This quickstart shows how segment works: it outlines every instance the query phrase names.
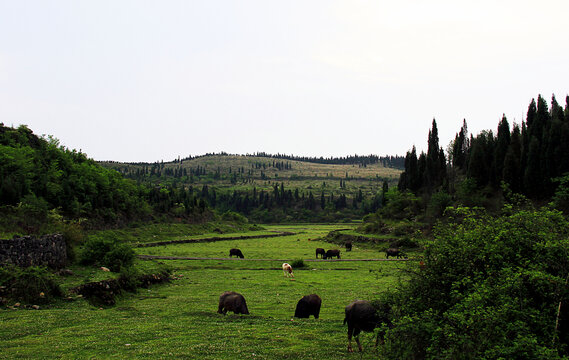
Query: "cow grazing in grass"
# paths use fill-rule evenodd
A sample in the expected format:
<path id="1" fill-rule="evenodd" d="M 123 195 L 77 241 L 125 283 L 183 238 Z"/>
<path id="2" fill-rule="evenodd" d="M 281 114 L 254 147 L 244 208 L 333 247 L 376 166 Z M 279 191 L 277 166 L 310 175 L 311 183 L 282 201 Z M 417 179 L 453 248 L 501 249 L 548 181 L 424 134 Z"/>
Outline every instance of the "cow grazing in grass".
<path id="1" fill-rule="evenodd" d="M 373 332 L 380 322 L 380 318 L 375 309 L 368 301 L 362 300 L 357 300 L 345 307 L 345 315 L 344 324 L 348 323 L 348 352 L 354 352 L 351 345 L 352 335 L 354 336 L 360 352 L 363 350 L 359 340 L 360 331 Z M 377 335 L 375 346 L 377 346 L 379 335 Z"/>
<path id="2" fill-rule="evenodd" d="M 397 258 L 397 259 L 405 257 L 406 259 L 406 255 L 399 249 L 395 248 L 389 248 L 385 251 L 386 254 L 386 258 L 389 259 L 389 256 L 393 256 Z"/>
<path id="3" fill-rule="evenodd" d="M 232 248 L 234 249 L 230 249 L 229 256 L 229 257 L 236 256 L 240 258 L 244 258 L 244 256 L 240 249 Z"/>
<path id="4" fill-rule="evenodd" d="M 316 258 L 318 258 L 319 253 L 323 259 L 325 258 L 326 254 L 325 249 L 321 248 L 317 248 L 316 251 Z"/>
<path id="5" fill-rule="evenodd" d="M 283 273 L 285 277 L 292 277 L 294 278 L 293 270 L 291 265 L 287 263 L 283 263 L 282 265 Z"/>
<path id="6" fill-rule="evenodd" d="M 345 243 L 345 247 L 347 252 L 352 250 L 352 242 L 349 241 Z"/>
<path id="7" fill-rule="evenodd" d="M 226 315 L 227 311 L 231 311 L 237 314 L 249 314 L 245 299 L 241 294 L 232 291 L 228 291 L 221 294 L 219 300 L 218 313 Z"/>
<path id="8" fill-rule="evenodd" d="M 333 250 L 328 250 L 326 253 L 326 259 L 331 259 L 333 257 L 337 257 L 337 259 L 340 259 L 340 250 L 335 249 Z"/>
<path id="9" fill-rule="evenodd" d="M 298 318 L 309 318 L 310 315 L 312 315 L 317 319 L 319 318 L 319 314 L 322 300 L 319 296 L 315 294 L 310 294 L 312 295 L 307 295 L 300 299 L 297 304 L 294 316 Z"/>

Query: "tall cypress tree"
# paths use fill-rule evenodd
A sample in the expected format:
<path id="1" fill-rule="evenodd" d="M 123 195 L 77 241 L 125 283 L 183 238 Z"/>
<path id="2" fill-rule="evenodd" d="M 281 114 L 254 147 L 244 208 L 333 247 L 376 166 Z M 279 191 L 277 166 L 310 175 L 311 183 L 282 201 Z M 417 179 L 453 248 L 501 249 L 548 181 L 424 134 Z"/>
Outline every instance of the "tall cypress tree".
<path id="1" fill-rule="evenodd" d="M 519 126 L 518 127 L 515 123 L 511 135 L 511 139 L 504 161 L 504 165 L 502 173 L 502 177 L 505 182 L 510 185 L 510 189 L 514 192 L 518 193 L 522 191 L 522 176 L 521 167 L 521 134 Z"/>
<path id="2" fill-rule="evenodd" d="M 542 172 L 540 154 L 540 145 L 538 139 L 534 136 L 532 136 L 530 142 L 528 153 L 527 165 L 525 171 L 523 179 L 525 191 L 528 196 L 532 197 L 538 197 L 541 195 L 542 187 Z"/>
<path id="3" fill-rule="evenodd" d="M 510 133 L 509 124 L 504 114 L 501 121 L 500 121 L 498 126 L 496 142 L 494 151 L 493 174 L 494 175 L 492 181 L 494 185 L 498 185 L 502 177 L 503 173 L 504 160 L 510 144 Z"/>
<path id="4" fill-rule="evenodd" d="M 468 136 L 467 124 L 464 118 L 460 132 L 456 134 L 455 139 L 453 143 L 452 150 L 452 167 L 460 169 L 465 169 L 466 165 L 466 158 L 469 145 Z"/>
<path id="5" fill-rule="evenodd" d="M 426 168 L 426 184 L 429 189 L 427 190 L 431 191 L 440 184 L 441 180 L 442 171 L 441 167 L 439 142 L 438 131 L 435 118 L 433 119 L 432 126 L 428 136 L 428 146 Z"/>

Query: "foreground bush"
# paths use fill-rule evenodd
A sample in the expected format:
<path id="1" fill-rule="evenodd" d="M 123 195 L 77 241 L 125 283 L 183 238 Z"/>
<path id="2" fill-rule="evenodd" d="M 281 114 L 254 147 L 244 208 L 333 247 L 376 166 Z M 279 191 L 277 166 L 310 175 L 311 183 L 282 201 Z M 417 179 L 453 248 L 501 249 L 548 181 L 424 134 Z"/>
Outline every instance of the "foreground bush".
<path id="1" fill-rule="evenodd" d="M 22 268 L 14 266 L 5 266 L 0 268 L 0 286 L 2 290 L 0 293 L 5 298 L 15 301 L 19 301 L 30 304 L 45 304 L 50 302 L 56 298 L 62 296 L 62 291 L 52 274 L 44 267 L 34 267 Z"/>
<path id="2" fill-rule="evenodd" d="M 500 217 L 492 217 L 460 207 L 450 216 L 457 221 L 435 227 L 435 239 L 426 246 L 424 263 L 402 291 L 393 294 L 389 301 L 393 311 L 394 328 L 387 332 L 384 354 L 387 359 L 445 359 L 468 358 L 548 359 L 565 357 L 569 354 L 569 293 L 567 283 L 569 276 L 569 224 L 560 212 L 547 210 L 518 212 Z"/>

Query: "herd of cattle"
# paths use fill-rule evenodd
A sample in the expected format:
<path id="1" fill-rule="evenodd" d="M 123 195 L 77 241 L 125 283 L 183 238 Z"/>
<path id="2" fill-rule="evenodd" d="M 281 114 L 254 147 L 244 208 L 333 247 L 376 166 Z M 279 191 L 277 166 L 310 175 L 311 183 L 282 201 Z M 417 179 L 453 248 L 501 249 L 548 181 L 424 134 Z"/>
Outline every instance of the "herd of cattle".
<path id="1" fill-rule="evenodd" d="M 352 336 L 354 337 L 360 352 L 363 350 L 359 340 L 359 335 L 361 331 L 371 332 L 383 322 L 390 326 L 392 325 L 385 319 L 381 319 L 374 308 L 371 303 L 365 300 L 356 300 L 345 307 L 345 313 L 344 324 L 348 323 L 348 351 L 353 352 L 351 344 Z M 249 314 L 245 298 L 240 293 L 229 291 L 221 294 L 219 300 L 218 313 L 225 314 L 230 311 L 236 314 Z M 316 294 L 311 294 L 303 297 L 298 301 L 294 316 L 298 318 L 309 318 L 311 315 L 318 319 L 322 302 L 322 299 Z M 323 259 L 331 259 L 333 256 L 340 260 L 340 250 L 334 249 L 326 251 L 322 248 L 316 248 L 316 259 L 319 255 Z M 390 248 L 385 251 L 387 260 L 390 256 L 398 258 L 407 257 L 400 249 L 394 248 Z M 292 266 L 287 263 L 282 263 L 283 275 L 289 277 L 294 277 Z M 229 256 L 236 256 L 240 258 L 244 258 L 243 252 L 239 249 L 234 248 L 230 249 Z M 346 251 L 352 251 L 352 242 L 345 243 Z M 378 334 L 376 340 L 376 347 L 379 340 L 380 334 Z"/>
<path id="2" fill-rule="evenodd" d="M 320 258 L 325 259 L 331 259 L 335 256 L 338 260 L 341 258 L 340 254 L 340 250 L 336 249 L 332 249 L 327 251 L 322 248 L 316 248 L 315 252 L 316 254 L 316 259 Z M 405 257 L 406 259 L 406 254 L 397 248 L 389 248 L 385 250 L 386 258 L 389 259 L 389 256 L 395 257 L 399 259 Z M 243 259 L 244 256 L 241 250 L 236 248 L 232 248 L 229 252 L 229 258 L 235 256 Z M 352 250 L 352 245 L 350 241 L 345 244 L 347 252 Z"/>
<path id="3" fill-rule="evenodd" d="M 348 323 L 348 351 L 353 352 L 351 344 L 353 335 L 361 353 L 362 347 L 359 338 L 360 331 L 372 332 L 385 320 L 380 318 L 375 309 L 370 302 L 363 300 L 356 300 L 345 307 L 345 312 L 344 325 Z M 218 309 L 218 313 L 225 314 L 229 311 L 239 314 L 249 315 L 249 311 L 244 296 L 236 292 L 230 291 L 220 294 Z M 312 314 L 317 320 L 319 317 L 322 300 L 317 294 L 311 294 L 302 297 L 298 302 L 295 311 L 294 317 L 301 318 L 309 318 Z M 376 347 L 379 340 L 380 335 L 379 332 L 376 341 Z M 389 321 L 385 321 L 389 325 Z"/>

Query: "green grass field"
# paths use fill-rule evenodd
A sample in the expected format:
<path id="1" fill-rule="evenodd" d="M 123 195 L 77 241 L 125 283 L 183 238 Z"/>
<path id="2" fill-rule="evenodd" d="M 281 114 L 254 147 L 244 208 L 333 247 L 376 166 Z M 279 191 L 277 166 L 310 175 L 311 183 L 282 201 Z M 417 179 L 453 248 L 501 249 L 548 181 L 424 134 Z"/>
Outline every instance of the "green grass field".
<path id="1" fill-rule="evenodd" d="M 184 260 L 162 261 L 172 268 L 175 279 L 169 284 L 155 286 L 122 296 L 114 307 L 101 309 L 92 306 L 83 300 L 63 302 L 38 310 L 0 310 L 0 358 L 90 358 L 94 359 L 117 358 L 243 359 L 371 359 L 380 356 L 373 351 L 373 335 L 362 334 L 364 354 L 347 354 L 347 327 L 342 325 L 345 306 L 355 299 L 375 299 L 382 291 L 397 287 L 405 278 L 405 269 L 414 266 L 411 262 L 306 262 L 307 268 L 294 270 L 295 280 L 283 277 L 280 260 L 252 261 L 244 260 Z M 270 226 L 267 230 L 294 231 L 297 235 L 267 239 L 233 240 L 205 243 L 174 245 L 137 249 L 137 253 L 190 254 L 201 257 L 226 256 L 230 247 L 239 246 L 248 258 L 285 259 L 313 259 L 315 247 L 334 248 L 334 245 L 312 240 L 339 226 L 335 225 L 300 225 L 296 226 Z M 216 314 L 219 294 L 227 290 L 237 291 L 245 296 L 251 315 Z M 296 303 L 302 296 L 316 292 L 323 300 L 320 319 L 293 319 Z M 384 257 L 375 249 L 359 249 L 356 245 L 351 253 L 343 253 L 345 258 L 371 258 Z M 157 261 L 139 261 L 142 268 L 153 268 Z"/>

